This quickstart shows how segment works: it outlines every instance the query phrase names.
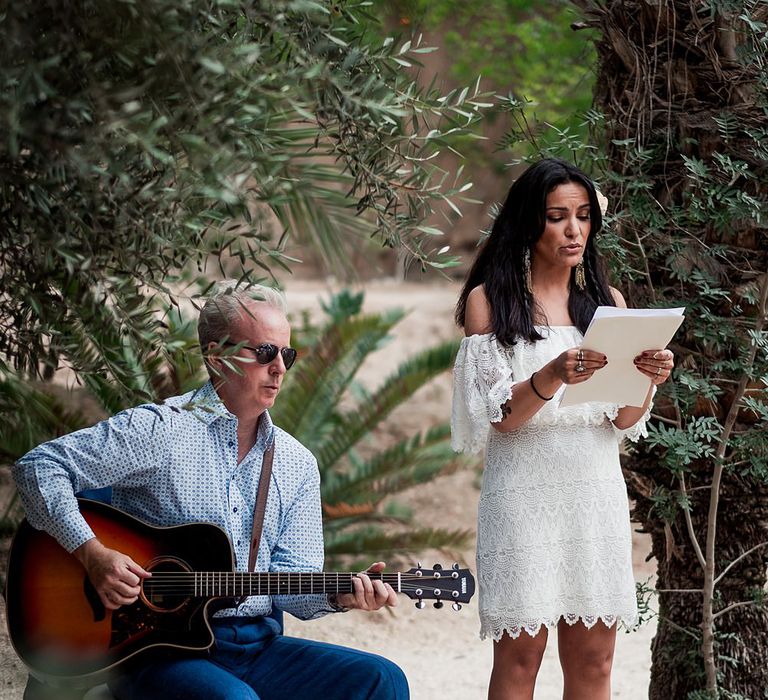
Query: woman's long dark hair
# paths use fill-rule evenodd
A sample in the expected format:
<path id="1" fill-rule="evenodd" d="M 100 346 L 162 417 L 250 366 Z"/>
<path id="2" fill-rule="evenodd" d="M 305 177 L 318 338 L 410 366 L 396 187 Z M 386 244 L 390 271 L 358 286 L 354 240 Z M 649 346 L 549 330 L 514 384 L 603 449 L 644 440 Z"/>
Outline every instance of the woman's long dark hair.
<path id="1" fill-rule="evenodd" d="M 571 273 L 568 309 L 573 323 L 584 333 L 598 305 L 615 306 L 602 260 L 598 255 L 594 241 L 602 226 L 602 218 L 594 185 L 589 177 L 574 165 L 557 159 L 543 159 L 526 170 L 511 187 L 505 202 L 494 223 L 489 237 L 483 245 L 468 275 L 457 304 L 455 317 L 458 324 L 464 327 L 467 297 L 473 289 L 483 283 L 490 308 L 492 330 L 502 345 L 511 346 L 520 338 L 532 341 L 541 340 L 542 336 L 536 331 L 534 300 L 525 283 L 524 259 L 526 250 L 531 250 L 544 231 L 546 223 L 546 200 L 549 193 L 561 184 L 575 183 L 584 187 L 588 195 L 590 207 L 590 233 L 582 255 L 587 286 L 582 292 L 575 283 L 575 266 Z"/>

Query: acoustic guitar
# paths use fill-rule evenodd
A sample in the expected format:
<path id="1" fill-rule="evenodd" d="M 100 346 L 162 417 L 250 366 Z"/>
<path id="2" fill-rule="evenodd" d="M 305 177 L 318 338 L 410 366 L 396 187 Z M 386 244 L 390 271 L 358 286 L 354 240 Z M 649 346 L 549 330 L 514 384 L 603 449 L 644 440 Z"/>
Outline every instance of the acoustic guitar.
<path id="1" fill-rule="evenodd" d="M 248 596 L 352 592 L 353 573 L 250 573 L 234 571 L 234 554 L 227 534 L 217 526 L 200 522 L 172 527 L 153 527 L 104 503 L 80 499 L 80 510 L 102 544 L 125 553 L 153 575 L 142 581 L 138 601 L 113 611 L 105 608 L 80 563 L 51 537 L 22 520 L 10 550 L 5 594 L 9 635 L 16 652 L 34 676 L 49 683 L 87 687 L 103 681 L 111 673 L 145 656 L 148 652 L 203 653 L 214 643 L 209 619 L 216 610 L 234 605 L 233 600 Z M 456 565 L 448 570 L 436 565 L 431 569 L 417 567 L 401 573 L 374 573 L 369 576 L 389 583 L 394 590 L 416 600 L 421 609 L 426 599 L 433 599 L 437 608 L 446 602 L 458 609 L 474 595 L 475 583 L 471 572 Z"/>

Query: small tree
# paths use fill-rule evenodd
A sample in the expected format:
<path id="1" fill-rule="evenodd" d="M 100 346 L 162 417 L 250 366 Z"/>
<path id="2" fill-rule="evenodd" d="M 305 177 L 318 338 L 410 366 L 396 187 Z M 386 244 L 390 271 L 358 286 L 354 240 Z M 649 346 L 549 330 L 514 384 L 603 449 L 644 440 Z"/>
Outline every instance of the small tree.
<path id="1" fill-rule="evenodd" d="M 402 248 L 423 264 L 451 264 L 433 241 L 439 230 L 419 227 L 433 200 L 453 197 L 462 189 L 429 163 L 446 134 L 461 133 L 480 116 L 469 89 L 442 95 L 435 89 L 422 90 L 401 70 L 427 49 L 414 40 L 401 44 L 367 33 L 362 3 L 284 2 L 235 3 L 230 0 L 46 0 L 4 4 L 0 19 L 0 368 L 48 376 L 63 365 L 77 372 L 111 376 L 114 389 L 130 398 L 132 381 L 123 353 L 126 342 L 146 350 L 164 322 L 153 311 L 152 296 L 176 302 L 193 276 L 217 264 L 235 266 L 240 276 L 253 280 L 291 262 L 284 254 L 285 235 L 303 236 L 316 244 L 330 264 L 342 262 L 353 231 L 373 236 L 383 245 Z"/>

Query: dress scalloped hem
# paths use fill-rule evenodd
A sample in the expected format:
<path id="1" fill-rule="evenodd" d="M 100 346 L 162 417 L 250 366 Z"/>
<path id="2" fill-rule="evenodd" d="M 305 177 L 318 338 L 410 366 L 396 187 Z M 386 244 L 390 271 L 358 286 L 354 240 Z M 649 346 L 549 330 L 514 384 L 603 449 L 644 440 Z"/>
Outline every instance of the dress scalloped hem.
<path id="1" fill-rule="evenodd" d="M 516 639 L 524 632 L 533 637 L 539 633 L 542 627 L 552 630 L 556 629 L 560 621 L 565 621 L 570 627 L 581 621 L 588 630 L 600 621 L 607 627 L 611 627 L 619 622 L 624 620 L 618 615 L 581 615 L 566 613 L 554 619 L 545 620 L 530 624 L 490 627 L 482 626 L 480 632 L 480 640 L 490 638 L 494 641 L 500 641 L 505 632 L 511 638 Z"/>

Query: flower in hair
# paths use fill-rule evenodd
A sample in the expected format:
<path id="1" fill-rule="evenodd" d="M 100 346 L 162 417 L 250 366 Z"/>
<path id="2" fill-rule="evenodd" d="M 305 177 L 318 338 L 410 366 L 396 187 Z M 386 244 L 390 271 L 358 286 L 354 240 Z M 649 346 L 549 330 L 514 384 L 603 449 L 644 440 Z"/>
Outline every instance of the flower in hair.
<path id="1" fill-rule="evenodd" d="M 599 189 L 595 188 L 596 195 L 601 213 L 603 216 L 606 214 L 608 206 L 608 200 Z"/>

